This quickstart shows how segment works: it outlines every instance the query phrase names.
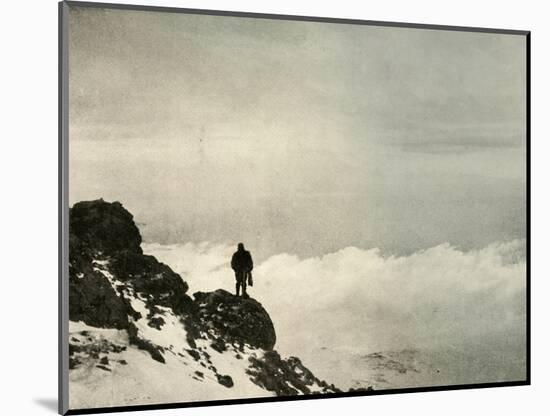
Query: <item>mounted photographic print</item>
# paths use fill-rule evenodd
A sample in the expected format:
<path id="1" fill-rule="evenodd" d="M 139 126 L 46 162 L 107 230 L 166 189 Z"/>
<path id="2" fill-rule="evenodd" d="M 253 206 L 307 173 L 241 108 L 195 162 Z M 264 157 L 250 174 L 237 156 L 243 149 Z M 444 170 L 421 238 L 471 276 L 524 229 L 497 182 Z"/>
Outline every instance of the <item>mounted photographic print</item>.
<path id="1" fill-rule="evenodd" d="M 60 2 L 60 413 L 69 414 L 319 398 L 529 384 L 529 32 L 246 13 L 72 2 Z"/>

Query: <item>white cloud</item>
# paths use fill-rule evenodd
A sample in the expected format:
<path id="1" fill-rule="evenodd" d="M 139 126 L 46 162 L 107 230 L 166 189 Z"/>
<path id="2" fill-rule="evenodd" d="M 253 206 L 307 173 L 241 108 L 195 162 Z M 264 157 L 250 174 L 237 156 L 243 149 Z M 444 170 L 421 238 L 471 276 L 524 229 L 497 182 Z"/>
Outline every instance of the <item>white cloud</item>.
<path id="1" fill-rule="evenodd" d="M 323 347 L 339 350 L 360 350 L 366 352 L 410 348 L 465 349 L 502 354 L 521 354 L 525 333 L 525 296 L 526 266 L 524 256 L 525 241 L 517 240 L 505 243 L 494 243 L 482 249 L 463 252 L 447 243 L 403 257 L 383 257 L 377 249 L 363 250 L 352 246 L 324 256 L 303 259 L 290 254 L 278 254 L 255 266 L 254 273 L 255 285 L 249 292 L 264 305 L 274 322 L 277 334 L 277 348 L 283 353 L 307 357 L 308 352 Z M 234 278 L 228 262 L 235 248 L 229 245 L 189 244 L 165 246 L 146 243 L 144 250 L 171 266 L 190 284 L 190 293 L 221 288 L 234 291 Z M 524 357 L 508 357 L 518 361 Z"/>

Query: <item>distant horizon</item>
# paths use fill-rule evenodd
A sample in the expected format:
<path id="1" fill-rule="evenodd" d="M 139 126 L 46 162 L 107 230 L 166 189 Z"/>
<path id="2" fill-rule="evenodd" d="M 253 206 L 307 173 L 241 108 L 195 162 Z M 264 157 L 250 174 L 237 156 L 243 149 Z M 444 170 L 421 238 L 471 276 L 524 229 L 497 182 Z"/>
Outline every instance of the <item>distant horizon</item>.
<path id="1" fill-rule="evenodd" d="M 384 257 L 394 257 L 396 258 L 405 257 L 441 246 L 448 246 L 462 252 L 468 252 L 483 249 L 496 244 L 507 244 L 519 242 L 524 246 L 522 252 L 514 253 L 513 262 L 518 261 L 525 260 L 526 252 L 526 238 L 508 238 L 510 239 L 496 240 L 477 246 L 463 246 L 446 241 L 442 241 L 431 246 L 419 247 L 415 250 L 393 252 L 389 249 L 384 249 L 374 246 L 361 246 L 349 245 L 336 248 L 332 251 L 309 254 L 292 253 L 302 260 L 321 257 L 349 248 L 355 248 L 363 250 L 377 250 Z M 236 248 L 238 243 L 242 242 L 246 248 L 256 253 L 254 245 L 246 240 L 223 240 L 219 239 L 203 240 L 193 240 L 187 239 L 183 236 L 181 241 L 176 241 L 165 243 L 146 238 L 143 234 L 142 228 L 148 226 L 144 222 L 140 222 L 139 218 L 133 217 L 142 237 L 142 246 L 153 246 L 157 245 L 165 248 L 189 245 L 208 247 L 223 246 L 228 246 Z M 281 252 L 262 253 L 258 258 L 263 261 L 270 257 L 276 256 L 282 254 L 290 254 L 289 252 L 279 251 Z M 123 201 L 117 200 L 108 200 L 100 197 L 94 200 L 102 200 L 109 203 L 118 202 L 126 209 Z M 76 201 L 70 205 L 70 209 L 75 203 L 90 201 L 95 199 L 88 199 L 86 200 Z"/>

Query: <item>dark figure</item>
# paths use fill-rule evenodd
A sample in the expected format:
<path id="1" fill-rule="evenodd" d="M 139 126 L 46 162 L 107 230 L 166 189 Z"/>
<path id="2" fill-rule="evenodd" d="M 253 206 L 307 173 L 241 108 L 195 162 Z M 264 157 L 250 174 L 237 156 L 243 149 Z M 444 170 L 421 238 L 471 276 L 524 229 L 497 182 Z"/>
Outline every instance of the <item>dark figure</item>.
<path id="1" fill-rule="evenodd" d="M 247 281 L 248 278 L 250 285 L 252 282 L 252 278 L 251 274 L 253 267 L 253 263 L 251 255 L 249 251 L 246 251 L 243 244 L 239 242 L 238 246 L 238 250 L 233 254 L 231 262 L 231 266 L 235 273 L 236 283 L 236 295 L 239 296 L 240 289 L 242 286 L 242 296 L 245 298 L 249 296 L 246 294 Z"/>

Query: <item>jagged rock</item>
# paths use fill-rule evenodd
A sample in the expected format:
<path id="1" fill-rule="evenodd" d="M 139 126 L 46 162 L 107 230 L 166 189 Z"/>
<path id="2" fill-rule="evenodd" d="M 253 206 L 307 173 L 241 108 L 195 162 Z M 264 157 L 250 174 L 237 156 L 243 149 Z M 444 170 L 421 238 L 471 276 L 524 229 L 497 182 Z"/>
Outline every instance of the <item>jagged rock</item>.
<path id="1" fill-rule="evenodd" d="M 151 358 L 161 363 L 165 364 L 165 360 L 163 354 L 164 350 L 161 346 L 156 345 L 149 341 L 139 337 L 137 328 L 134 324 L 130 324 L 128 328 L 129 342 L 133 345 L 142 350 L 149 352 Z"/>
<path id="2" fill-rule="evenodd" d="M 94 272 L 81 275 L 82 277 L 74 279 L 70 279 L 69 286 L 69 315 L 71 320 L 76 321 L 82 321 L 89 325 L 97 327 L 124 329 L 128 328 L 128 311 L 126 303 L 118 296 L 106 278 Z"/>
<path id="3" fill-rule="evenodd" d="M 79 202 L 70 209 L 69 268 L 69 318 L 74 321 L 82 321 L 92 326 L 122 329 L 128 329 L 128 315 L 133 319 L 140 319 L 140 314 L 132 309 L 129 300 L 117 295 L 106 276 L 98 271 L 97 259 L 108 263 L 108 271 L 115 276 L 117 281 L 126 283 L 136 293 L 143 295 L 151 306 L 159 305 L 172 308 L 175 313 L 181 314 L 193 308 L 193 302 L 187 294 L 188 287 L 181 277 L 168 266 L 159 262 L 152 256 L 144 255 L 141 249 L 141 236 L 131 214 L 118 202 L 109 203 L 101 200 Z M 157 328 L 163 323 L 157 318 L 152 324 Z"/>
<path id="4" fill-rule="evenodd" d="M 262 358 L 250 357 L 251 369 L 247 371 L 253 382 L 267 390 L 275 392 L 279 396 L 297 395 L 301 393 L 306 394 L 311 394 L 312 387 L 321 388 L 324 393 L 328 393 L 341 392 L 333 385 L 329 385 L 325 381 L 317 379 L 301 362 L 297 357 L 290 357 L 286 360 L 282 359 L 276 351 L 267 351 Z"/>
<path id="5" fill-rule="evenodd" d="M 188 349 L 186 350 L 189 354 L 195 361 L 199 361 L 201 357 L 200 358 L 200 353 L 195 350 L 191 349 Z"/>
<path id="6" fill-rule="evenodd" d="M 212 341 L 211 345 L 213 349 L 221 353 L 227 350 L 227 348 L 224 341 L 220 338 L 215 338 L 214 341 Z"/>
<path id="7" fill-rule="evenodd" d="M 274 327 L 270 317 L 260 303 L 251 298 L 245 299 L 233 295 L 225 290 L 220 289 L 210 293 L 198 292 L 194 294 L 197 318 L 206 326 L 211 326 L 220 334 L 222 338 L 229 342 L 235 341 L 268 350 L 273 349 L 276 341 L 276 336 Z"/>
<path id="8" fill-rule="evenodd" d="M 81 363 L 81 361 L 77 358 L 69 357 L 69 369 L 74 369 L 78 367 Z"/>
<path id="9" fill-rule="evenodd" d="M 161 330 L 162 327 L 165 323 L 164 319 L 161 317 L 153 317 L 155 318 L 151 318 L 148 323 L 149 326 L 158 330 Z"/>
<path id="10" fill-rule="evenodd" d="M 133 220 L 133 216 L 118 202 L 108 203 L 99 198 L 99 200 L 79 202 L 75 204 L 70 210 L 69 216 L 70 226 L 70 233 L 77 237 L 80 242 L 105 253 L 112 253 L 122 250 L 129 250 L 138 253 L 142 253 L 141 246 L 141 236 L 138 229 Z"/>
<path id="11" fill-rule="evenodd" d="M 234 387 L 233 386 L 234 384 L 232 378 L 228 375 L 223 375 L 217 374 L 217 377 L 218 383 L 228 388 Z"/>
<path id="12" fill-rule="evenodd" d="M 155 257 L 126 250 L 115 253 L 110 259 L 110 268 L 117 279 L 130 284 L 137 293 L 140 293 L 149 298 L 148 300 L 151 305 L 156 305 L 170 307 L 177 313 L 182 313 L 192 309 L 192 301 L 190 297 L 186 295 L 188 286 L 177 273 L 173 272 L 170 267 L 157 261 Z"/>

